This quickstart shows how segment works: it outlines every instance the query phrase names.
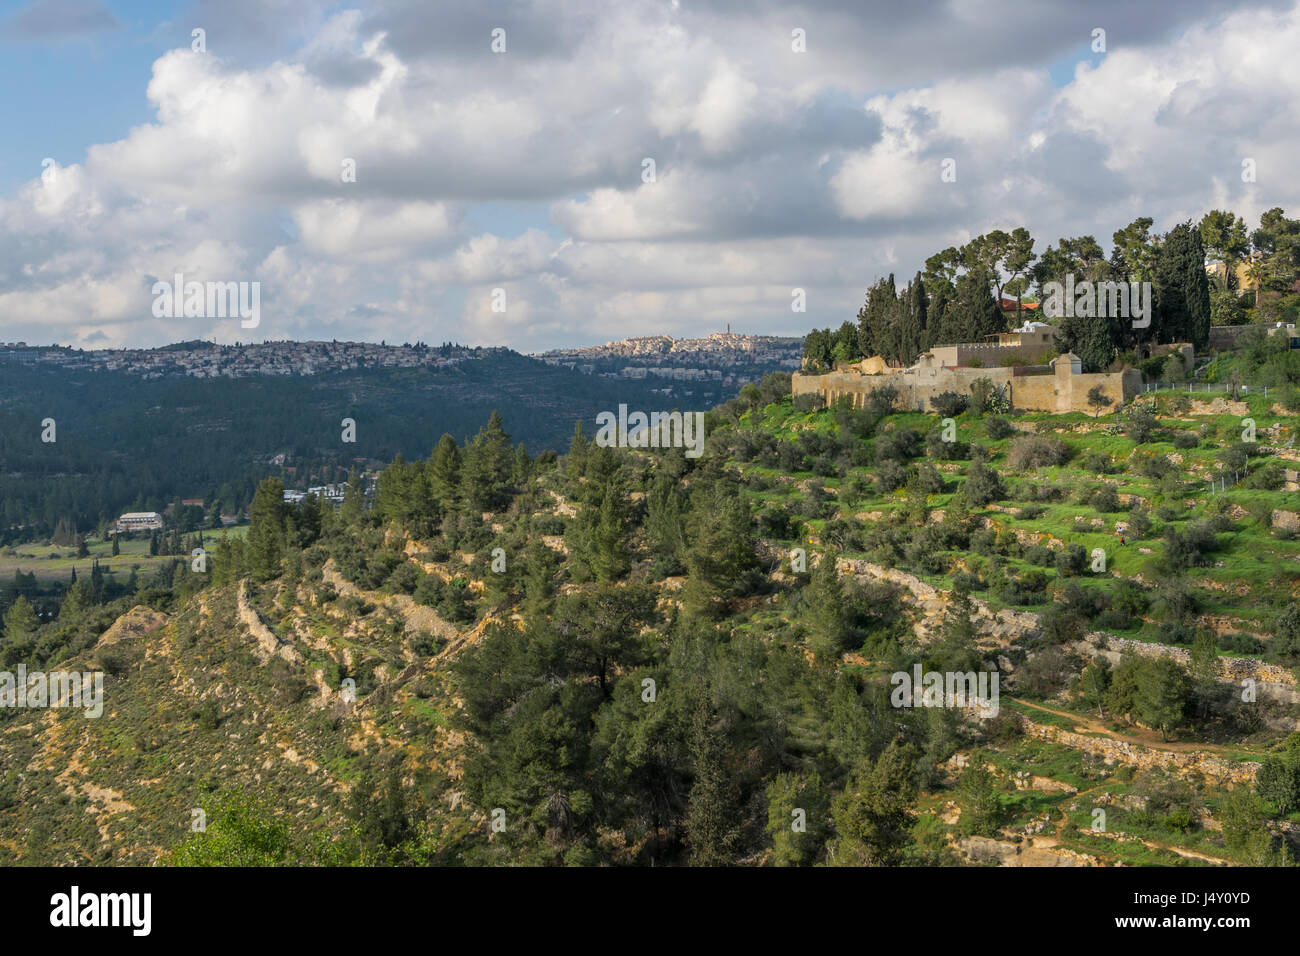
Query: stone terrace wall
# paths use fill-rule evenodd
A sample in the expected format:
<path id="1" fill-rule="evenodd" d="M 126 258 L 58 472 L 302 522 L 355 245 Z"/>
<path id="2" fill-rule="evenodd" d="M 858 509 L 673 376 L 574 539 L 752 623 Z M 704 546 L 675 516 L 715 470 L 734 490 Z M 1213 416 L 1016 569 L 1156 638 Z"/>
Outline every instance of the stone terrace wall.
<path id="1" fill-rule="evenodd" d="M 1108 761 L 1130 764 L 1140 769 L 1172 766 L 1182 770 L 1195 770 L 1216 781 L 1233 785 L 1253 783 L 1261 765 L 1254 762 L 1235 762 L 1198 752 L 1174 752 L 1149 748 L 1136 744 L 1107 737 L 1095 737 L 1077 733 L 1052 725 L 1037 723 L 1020 714 L 1021 725 L 1027 735 L 1060 744 L 1092 754 Z"/>
<path id="2" fill-rule="evenodd" d="M 931 399 L 947 391 L 969 395 L 971 383 L 985 377 L 1000 386 L 1009 386 L 1012 405 L 1015 409 L 1047 412 L 1092 411 L 1087 402 L 1088 391 L 1096 384 L 1112 399 L 1112 410 L 1139 393 L 1142 375 L 1134 369 L 1119 373 L 1069 374 L 1059 370 L 1042 374 L 1040 368 L 956 368 L 938 366 L 928 368 L 916 367 L 892 374 L 866 375 L 856 372 L 834 372 L 818 375 L 795 373 L 792 377 L 792 395 L 820 394 L 829 406 L 842 396 L 851 396 L 856 407 L 864 405 L 866 396 L 879 387 L 892 386 L 899 390 L 901 406 L 912 410 L 929 411 Z"/>
<path id="3" fill-rule="evenodd" d="M 1212 326 L 1209 332 L 1208 347 L 1212 349 L 1226 349 L 1234 347 L 1239 337 L 1252 326 L 1246 325 L 1237 325 L 1233 326 Z"/>

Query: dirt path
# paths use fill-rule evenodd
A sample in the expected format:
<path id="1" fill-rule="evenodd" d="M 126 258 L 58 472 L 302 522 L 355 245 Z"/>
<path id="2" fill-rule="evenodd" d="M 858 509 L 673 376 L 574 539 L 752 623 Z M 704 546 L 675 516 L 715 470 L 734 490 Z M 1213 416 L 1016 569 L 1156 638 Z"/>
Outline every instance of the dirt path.
<path id="1" fill-rule="evenodd" d="M 1020 698 L 1012 697 L 1010 699 L 1026 707 L 1068 719 L 1074 723 L 1074 732 L 1085 732 L 1097 733 L 1115 740 L 1137 745 L 1150 749 L 1187 753 L 1211 753 L 1223 755 L 1238 755 L 1245 753 L 1263 757 L 1254 751 L 1220 745 L 1179 741 L 1161 741 L 1157 732 L 1138 729 L 1120 734 L 1096 719 L 1034 703 Z"/>

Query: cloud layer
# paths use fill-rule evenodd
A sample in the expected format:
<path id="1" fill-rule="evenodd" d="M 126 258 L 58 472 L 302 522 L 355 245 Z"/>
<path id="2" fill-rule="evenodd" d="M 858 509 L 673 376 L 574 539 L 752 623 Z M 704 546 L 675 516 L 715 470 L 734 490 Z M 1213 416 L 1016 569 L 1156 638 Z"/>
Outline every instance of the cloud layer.
<path id="1" fill-rule="evenodd" d="M 1300 143 L 1300 13 L 1294 5 L 1228 9 L 1219 3 L 1187 2 L 1155 13 L 1130 2 L 1090 4 L 1087 10 L 968 1 L 883 4 L 870 17 L 833 3 L 733 5 L 725 2 L 519 3 L 488 11 L 483 4 L 382 3 L 327 15 L 311 5 L 195 5 L 193 22 L 206 25 L 206 52 L 180 47 L 156 59 L 145 91 L 155 120 L 88 149 L 81 162 L 52 163 L 0 204 L 0 339 L 84 345 L 155 345 L 186 338 L 352 338 L 510 345 L 523 350 L 658 332 L 698 334 L 719 328 L 794 333 L 853 317 L 866 287 L 880 272 L 912 273 L 929 253 L 995 227 L 1029 226 L 1041 249 L 1061 235 L 1094 234 L 1101 241 L 1137 215 L 1155 216 L 1158 229 L 1225 205 L 1254 223 L 1265 208 L 1300 206 L 1289 160 Z M 234 320 L 153 318 L 150 285 L 179 271 L 188 279 L 261 282 L 263 325 L 249 333 Z M 13 19 L 7 29 L 41 30 L 50 12 L 38 3 Z M 96 29 L 99 6 L 63 3 Z M 806 290 L 808 313 L 791 313 L 791 289 Z M 1241 182 L 1242 161 L 1255 160 L 1256 183 Z M 1106 53 L 1091 52 L 1095 28 L 1105 29 Z M 494 311 L 493 289 L 504 290 L 505 312 Z M 940 179 L 948 159 L 956 181 Z"/>

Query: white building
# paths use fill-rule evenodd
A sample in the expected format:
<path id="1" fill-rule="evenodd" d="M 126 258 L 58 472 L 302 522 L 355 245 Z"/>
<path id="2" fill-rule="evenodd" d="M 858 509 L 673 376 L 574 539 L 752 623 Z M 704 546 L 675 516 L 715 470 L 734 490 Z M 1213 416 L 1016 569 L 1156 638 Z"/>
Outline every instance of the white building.
<path id="1" fill-rule="evenodd" d="M 117 519 L 114 530 L 119 533 L 131 532 L 145 530 L 157 530 L 163 528 L 163 516 L 157 512 L 139 512 L 137 513 L 124 513 Z"/>

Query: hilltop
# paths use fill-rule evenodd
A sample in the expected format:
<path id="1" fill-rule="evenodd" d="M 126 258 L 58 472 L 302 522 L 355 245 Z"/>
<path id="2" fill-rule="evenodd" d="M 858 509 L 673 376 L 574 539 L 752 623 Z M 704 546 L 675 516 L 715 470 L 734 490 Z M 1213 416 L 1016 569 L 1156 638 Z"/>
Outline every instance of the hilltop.
<path id="1" fill-rule="evenodd" d="M 266 366 L 268 373 L 233 374 L 241 365 L 223 365 L 221 374 L 209 374 L 210 347 L 150 351 L 148 365 L 113 370 L 102 363 L 122 361 L 118 353 L 61 351 L 49 360 L 0 362 L 0 544 L 49 538 L 63 522 L 82 535 L 99 533 L 123 511 L 161 511 L 179 499 L 204 498 L 205 510 L 237 515 L 246 509 L 257 481 L 272 474 L 292 486 L 346 481 L 351 470 L 373 470 L 400 453 L 410 458 L 426 455 L 444 433 L 463 441 L 496 409 L 509 417 L 516 438 L 533 454 L 565 448 L 577 422 L 624 403 L 659 408 L 668 400 L 640 382 L 615 382 L 551 366 L 508 350 L 421 350 L 356 344 L 271 343 L 222 353 L 222 362 Z M 329 352 L 311 374 L 280 374 L 292 368 L 286 350 L 306 362 L 316 344 Z M 412 364 L 374 365 L 368 357 L 373 351 Z M 673 405 L 703 408 L 684 394 Z M 349 435 L 343 419 L 356 423 Z"/>
<path id="2" fill-rule="evenodd" d="M 590 347 L 551 350 L 534 356 L 550 365 L 563 366 L 589 375 L 646 381 L 668 395 L 680 394 L 685 390 L 710 407 L 719 404 L 745 384 L 758 381 L 769 372 L 789 371 L 800 367 L 803 344 L 802 337 L 791 337 L 735 334 L 727 330 L 700 338 L 676 338 L 666 335 L 629 338 Z"/>

